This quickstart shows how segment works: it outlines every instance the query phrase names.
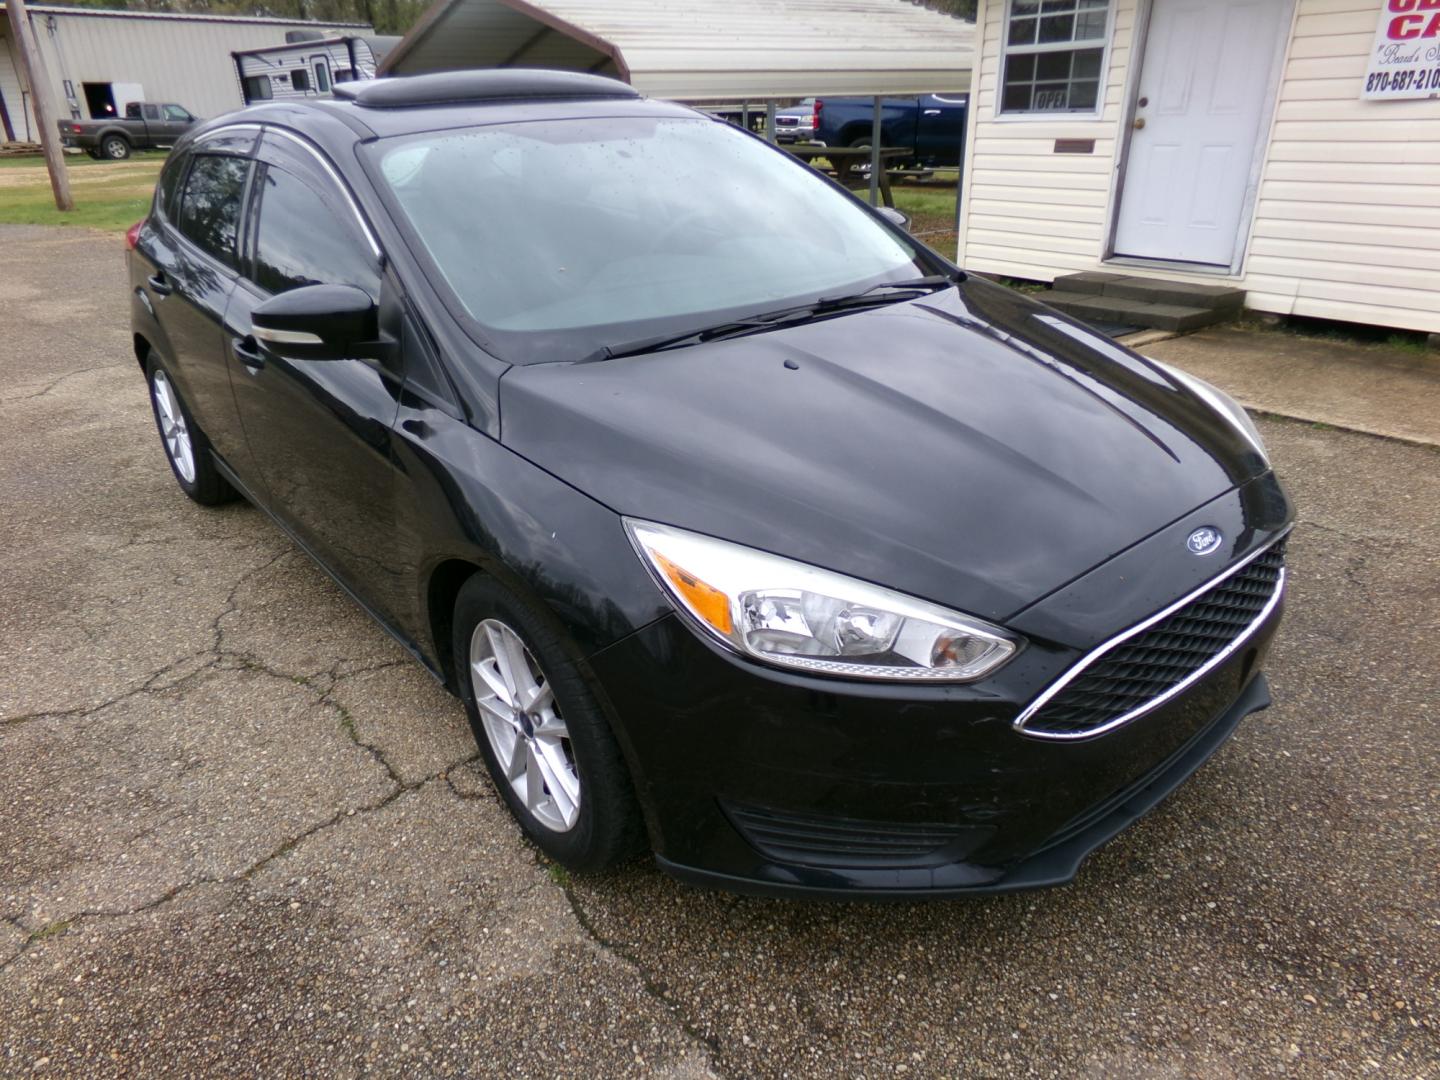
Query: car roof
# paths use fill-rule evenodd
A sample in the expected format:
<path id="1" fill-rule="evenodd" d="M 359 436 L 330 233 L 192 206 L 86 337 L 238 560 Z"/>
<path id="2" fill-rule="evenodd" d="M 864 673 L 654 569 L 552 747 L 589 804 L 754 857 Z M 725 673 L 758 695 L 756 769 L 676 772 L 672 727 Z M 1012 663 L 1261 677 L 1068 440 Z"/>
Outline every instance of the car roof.
<path id="1" fill-rule="evenodd" d="M 624 82 L 580 73 L 523 69 L 497 69 L 485 71 L 450 72 L 336 84 L 333 98 L 313 98 L 259 103 L 207 122 L 188 133 L 186 142 L 202 139 L 219 128 L 239 124 L 271 124 L 300 132 L 334 154 L 358 141 L 424 132 L 536 120 L 630 116 L 693 118 L 702 115 L 683 106 L 645 98 Z"/>

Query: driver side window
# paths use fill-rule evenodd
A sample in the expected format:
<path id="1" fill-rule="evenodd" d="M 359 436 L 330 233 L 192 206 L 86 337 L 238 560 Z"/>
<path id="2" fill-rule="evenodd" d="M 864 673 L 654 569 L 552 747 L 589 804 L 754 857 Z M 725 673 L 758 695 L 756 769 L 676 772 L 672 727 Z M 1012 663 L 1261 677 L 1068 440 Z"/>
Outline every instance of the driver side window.
<path id="1" fill-rule="evenodd" d="M 312 284 L 354 284 L 377 298 L 379 291 L 378 267 L 343 203 L 335 206 L 304 180 L 276 166 L 267 165 L 256 182 L 260 185 L 258 226 L 256 230 L 253 282 L 266 292 L 275 294 Z"/>

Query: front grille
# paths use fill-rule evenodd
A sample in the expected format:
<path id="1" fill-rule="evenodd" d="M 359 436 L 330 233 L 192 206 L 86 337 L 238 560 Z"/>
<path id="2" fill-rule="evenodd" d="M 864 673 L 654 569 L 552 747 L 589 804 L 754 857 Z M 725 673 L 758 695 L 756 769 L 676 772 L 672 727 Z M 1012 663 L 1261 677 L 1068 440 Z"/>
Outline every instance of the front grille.
<path id="1" fill-rule="evenodd" d="M 962 827 L 852 819 L 724 804 L 724 808 L 736 827 L 757 850 L 779 861 L 821 866 L 850 866 L 872 864 L 906 864 L 930 856 L 951 845 L 968 831 Z"/>
<path id="2" fill-rule="evenodd" d="M 1143 631 L 1104 652 L 1019 725 L 1025 734 L 1063 738 L 1082 737 L 1119 724 L 1141 713 L 1182 686 L 1251 629 L 1282 584 L 1285 543 L 1283 539 L 1241 569 Z"/>

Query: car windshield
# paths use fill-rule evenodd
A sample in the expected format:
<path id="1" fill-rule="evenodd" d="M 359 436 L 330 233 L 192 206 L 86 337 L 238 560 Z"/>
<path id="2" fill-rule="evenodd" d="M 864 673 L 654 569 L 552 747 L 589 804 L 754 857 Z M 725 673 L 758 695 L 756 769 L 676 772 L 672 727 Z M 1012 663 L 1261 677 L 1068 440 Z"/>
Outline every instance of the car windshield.
<path id="1" fill-rule="evenodd" d="M 698 116 L 561 119 L 434 132 L 383 141 L 377 148 L 379 175 L 460 307 L 490 338 L 544 345 L 517 360 L 571 359 L 562 354 L 655 333 L 679 331 L 936 271 L 934 261 L 799 162 L 726 125 Z"/>

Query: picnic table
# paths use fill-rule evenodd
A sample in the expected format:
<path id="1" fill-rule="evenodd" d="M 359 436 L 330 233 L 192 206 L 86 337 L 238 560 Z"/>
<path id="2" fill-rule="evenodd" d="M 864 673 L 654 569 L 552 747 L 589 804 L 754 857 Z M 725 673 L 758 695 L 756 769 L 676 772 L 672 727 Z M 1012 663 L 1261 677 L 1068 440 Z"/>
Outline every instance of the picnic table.
<path id="1" fill-rule="evenodd" d="M 840 183 L 851 189 L 868 188 L 870 181 L 869 171 L 864 168 L 872 162 L 873 153 L 871 147 L 832 147 L 815 145 L 793 144 L 782 147 L 788 152 L 809 163 L 822 156 L 830 162 L 832 173 Z M 914 149 L 902 147 L 881 147 L 877 153 L 881 162 L 897 162 L 914 156 Z M 883 205 L 895 207 L 887 169 L 882 167 L 878 179 L 878 186 Z"/>

